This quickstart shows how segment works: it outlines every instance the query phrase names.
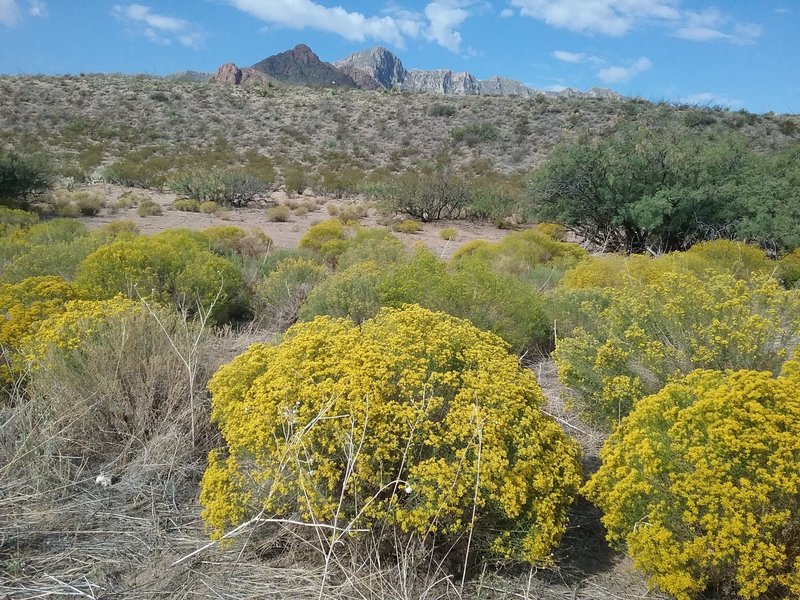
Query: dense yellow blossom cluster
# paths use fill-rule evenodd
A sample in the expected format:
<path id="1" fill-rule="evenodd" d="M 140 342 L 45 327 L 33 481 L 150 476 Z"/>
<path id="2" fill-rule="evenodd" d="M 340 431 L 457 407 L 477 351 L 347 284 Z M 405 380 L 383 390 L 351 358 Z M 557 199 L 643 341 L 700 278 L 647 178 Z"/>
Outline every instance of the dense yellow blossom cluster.
<path id="1" fill-rule="evenodd" d="M 19 361 L 19 352 L 28 341 L 35 338 L 42 321 L 63 311 L 65 303 L 80 297 L 78 291 L 70 284 L 59 277 L 51 276 L 30 277 L 18 283 L 0 283 L 0 385 L 10 384 L 17 379 L 24 370 Z"/>
<path id="2" fill-rule="evenodd" d="M 741 598 L 800 596 L 800 547 L 797 542 L 800 519 L 800 364 L 789 362 L 780 377 L 764 371 L 696 371 L 640 401 L 611 436 L 601 454 L 603 465 L 586 486 L 586 495 L 604 511 L 603 519 L 611 542 L 626 546 L 637 567 L 648 574 L 652 583 L 680 600 L 695 598 L 709 586 L 734 587 Z"/>
<path id="3" fill-rule="evenodd" d="M 261 511 L 274 516 L 297 515 L 310 521 L 361 528 L 385 522 L 408 534 L 435 534 L 441 539 L 475 532 L 475 543 L 492 556 L 545 564 L 566 527 L 566 511 L 581 481 L 577 446 L 539 408 L 544 399 L 531 372 L 521 368 L 500 337 L 479 330 L 464 320 L 410 305 L 397 309 L 386 309 L 360 326 L 323 316 L 291 328 L 280 346 L 257 344 L 218 371 L 210 383 L 214 418 L 227 444 L 227 450 L 212 452 L 202 485 L 203 517 L 215 536 Z"/>
<path id="4" fill-rule="evenodd" d="M 573 390 L 588 414 L 597 421 L 612 425 L 629 412 L 637 400 L 660 389 L 673 376 L 687 373 L 696 368 L 719 369 L 756 369 L 777 372 L 796 344 L 800 327 L 800 292 L 784 290 L 774 278 L 754 275 L 748 280 L 736 277 L 731 273 L 708 271 L 702 276 L 686 271 L 665 271 L 651 281 L 642 282 L 630 278 L 622 287 L 606 291 L 607 302 L 585 302 L 583 309 L 591 313 L 569 337 L 558 340 L 554 355 L 562 381 Z"/>

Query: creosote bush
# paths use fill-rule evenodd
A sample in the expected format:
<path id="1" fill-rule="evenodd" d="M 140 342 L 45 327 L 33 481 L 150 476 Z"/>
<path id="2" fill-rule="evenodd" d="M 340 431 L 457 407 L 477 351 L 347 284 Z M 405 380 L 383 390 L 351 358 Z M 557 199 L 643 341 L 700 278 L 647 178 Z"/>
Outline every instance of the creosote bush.
<path id="1" fill-rule="evenodd" d="M 545 401 L 531 372 L 521 368 L 502 340 L 462 320 L 411 305 L 398 309 L 387 309 L 358 327 L 347 321 L 323 317 L 292 327 L 279 346 L 256 344 L 217 372 L 210 382 L 213 416 L 228 446 L 211 453 L 202 484 L 203 517 L 214 537 L 260 513 L 272 517 L 285 517 L 355 529 L 388 527 L 385 536 L 387 545 L 415 536 L 450 542 L 472 540 L 471 548 L 498 558 L 546 565 L 566 526 L 566 511 L 581 480 L 577 446 L 538 408 Z"/>
<path id="2" fill-rule="evenodd" d="M 627 549 L 637 567 L 649 576 L 651 584 L 682 600 L 700 597 L 708 589 L 746 599 L 797 597 L 800 593 L 800 546 L 796 543 L 800 521 L 800 473 L 796 467 L 800 456 L 800 382 L 797 363 L 788 363 L 785 377 L 757 371 L 697 371 L 666 386 L 663 390 L 640 401 L 609 439 L 601 454 L 603 464 L 585 488 L 589 498 L 604 511 L 603 521 L 610 542 Z"/>

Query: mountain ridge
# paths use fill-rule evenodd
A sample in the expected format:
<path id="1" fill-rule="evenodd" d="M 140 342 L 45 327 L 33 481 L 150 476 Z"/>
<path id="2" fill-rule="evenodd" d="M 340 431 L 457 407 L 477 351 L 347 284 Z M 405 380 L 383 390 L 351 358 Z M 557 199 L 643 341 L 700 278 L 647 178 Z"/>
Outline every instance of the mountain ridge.
<path id="1" fill-rule="evenodd" d="M 378 46 L 353 53 L 342 59 L 332 63 L 324 62 L 305 44 L 299 44 L 292 49 L 266 58 L 254 64 L 250 69 L 264 74 L 272 81 L 293 85 L 316 87 L 343 87 L 373 90 L 389 90 L 394 89 L 451 96 L 478 95 L 492 95 L 529 97 L 539 95 L 561 97 L 621 98 L 617 92 L 604 88 L 591 88 L 585 92 L 571 88 L 558 91 L 544 90 L 528 86 L 519 81 L 495 75 L 482 80 L 467 71 L 459 72 L 448 69 L 423 70 L 406 68 L 399 57 L 384 47 Z M 225 83 L 240 84 L 229 76 L 218 76 L 224 66 L 229 71 L 237 66 L 226 62 L 210 80 Z"/>

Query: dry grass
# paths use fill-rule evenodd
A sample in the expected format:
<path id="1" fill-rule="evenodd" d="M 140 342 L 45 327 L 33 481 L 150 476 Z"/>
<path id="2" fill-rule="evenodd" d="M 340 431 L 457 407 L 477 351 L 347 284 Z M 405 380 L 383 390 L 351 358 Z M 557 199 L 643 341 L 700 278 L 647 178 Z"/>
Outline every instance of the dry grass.
<path id="1" fill-rule="evenodd" d="M 575 506 L 569 530 L 556 554 L 557 568 L 540 570 L 498 568 L 483 564 L 473 565 L 463 585 L 458 567 L 417 540 L 399 546 L 400 551 L 386 555 L 382 534 L 371 533 L 354 542 L 329 545 L 330 538 L 280 520 L 265 520 L 247 528 L 225 549 L 208 542 L 199 514 L 197 492 L 207 450 L 220 442 L 212 429 L 199 425 L 193 433 L 189 422 L 208 423 L 208 403 L 199 385 L 192 393 L 183 364 L 187 356 L 193 357 L 198 385 L 216 365 L 242 351 L 248 344 L 269 336 L 258 330 L 202 332 L 198 339 L 174 322 L 165 326 L 173 342 L 165 336 L 148 352 L 161 358 L 138 367 L 143 387 L 135 392 L 139 399 L 154 381 L 167 377 L 177 386 L 159 392 L 171 406 L 168 418 L 161 418 L 130 435 L 91 436 L 99 421 L 89 407 L 97 408 L 97 397 L 77 381 L 56 384 L 48 377 L 27 397 L 20 395 L 17 402 L 0 410 L 0 575 L 0 596 L 12 598 L 66 597 L 147 599 L 154 598 L 310 598 L 340 600 L 449 598 L 490 600 L 504 598 L 555 600 L 660 598 L 647 591 L 642 577 L 634 573 L 630 564 L 605 547 L 596 511 L 584 503 Z M 545 361 L 533 365 L 549 398 L 548 411 L 582 443 L 589 469 L 603 436 L 588 429 L 562 405 L 552 363 Z M 74 408 L 54 420 L 35 401 L 43 391 L 74 399 Z M 121 373 L 134 372 L 134 355 L 142 359 L 139 339 L 128 361 L 118 358 Z M 95 482 L 98 475 L 114 476 L 115 484 L 104 488 Z"/>

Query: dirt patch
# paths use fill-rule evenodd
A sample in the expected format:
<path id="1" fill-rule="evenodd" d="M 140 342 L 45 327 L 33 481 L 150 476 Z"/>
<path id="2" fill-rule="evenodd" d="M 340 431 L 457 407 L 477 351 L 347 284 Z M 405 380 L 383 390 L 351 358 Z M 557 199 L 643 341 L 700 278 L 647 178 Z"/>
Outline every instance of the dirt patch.
<path id="1" fill-rule="evenodd" d="M 107 204 L 111 205 L 128 191 L 151 199 L 162 208 L 162 215 L 140 217 L 136 208 L 102 209 L 98 215 L 80 218 L 89 228 L 96 228 L 111 222 L 122 220 L 134 221 L 142 233 L 150 234 L 174 228 L 203 229 L 214 226 L 235 226 L 246 230 L 256 229 L 268 234 L 277 248 L 295 248 L 304 234 L 316 223 L 332 218 L 328 210 L 336 211 L 354 204 L 367 205 L 367 214 L 359 223 L 365 227 L 383 227 L 380 216 L 364 197 L 338 199 L 310 194 L 290 198 L 283 192 L 277 192 L 257 200 L 247 207 L 232 209 L 215 214 L 209 214 L 177 210 L 173 206 L 178 197 L 175 193 L 129 188 L 107 184 L 95 184 L 85 188 L 105 196 Z M 509 232 L 486 223 L 465 221 L 441 221 L 422 224 L 422 230 L 414 234 L 395 232 L 396 236 L 409 248 L 421 243 L 437 256 L 447 260 L 460 247 L 473 240 L 499 241 Z M 267 208 L 279 204 L 292 204 L 317 207 L 305 214 L 292 214 L 287 222 L 269 222 L 267 215 Z M 457 232 L 456 239 L 446 240 L 442 238 L 441 231 L 446 228 L 454 228 Z"/>

